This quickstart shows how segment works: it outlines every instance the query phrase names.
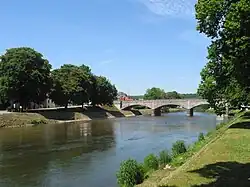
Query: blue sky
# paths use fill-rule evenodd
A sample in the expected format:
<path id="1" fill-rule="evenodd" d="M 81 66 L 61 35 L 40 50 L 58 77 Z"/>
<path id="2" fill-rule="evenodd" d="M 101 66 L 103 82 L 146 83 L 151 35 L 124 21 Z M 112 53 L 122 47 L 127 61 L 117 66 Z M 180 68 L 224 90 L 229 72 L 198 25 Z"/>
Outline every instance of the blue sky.
<path id="1" fill-rule="evenodd" d="M 55 69 L 64 64 L 69 63 L 78 65 L 83 64 L 90 66 L 93 72 L 98 75 L 103 75 L 107 77 L 117 86 L 118 90 L 123 91 L 129 94 L 144 94 L 146 89 L 154 86 L 162 88 L 166 91 L 170 91 L 175 90 L 182 93 L 196 92 L 200 79 L 200 71 L 206 62 L 208 39 L 196 31 L 196 21 L 194 17 L 194 8 L 195 0 L 52 0 L 35 1 L 27 0 L 18 1 L 16 0 L 2 0 L 1 5 L 0 17 L 1 23 L 0 46 L 0 54 L 4 53 L 6 48 L 25 46 L 31 47 L 42 53 L 50 62 Z"/>

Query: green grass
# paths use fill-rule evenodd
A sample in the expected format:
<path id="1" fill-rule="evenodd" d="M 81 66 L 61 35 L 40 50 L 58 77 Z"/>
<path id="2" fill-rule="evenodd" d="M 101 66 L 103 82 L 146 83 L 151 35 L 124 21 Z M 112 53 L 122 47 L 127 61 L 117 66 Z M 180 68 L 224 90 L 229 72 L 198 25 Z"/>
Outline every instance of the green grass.
<path id="1" fill-rule="evenodd" d="M 26 125 L 27 124 L 34 124 L 49 123 L 50 121 L 43 116 L 39 114 L 33 113 L 8 113 L 4 114 L 1 114 L 0 117 L 0 128 L 3 127 L 22 127 Z"/>
<path id="2" fill-rule="evenodd" d="M 173 171 L 165 170 L 160 170 L 153 174 L 142 184 L 140 186 L 172 186 L 180 187 L 217 186 L 250 186 L 250 180 L 247 180 L 250 176 L 250 112 L 245 112 L 237 115 L 237 117 L 229 123 L 220 125 L 220 128 L 209 133 L 205 138 L 205 140 L 197 142 L 189 148 L 185 154 L 180 155 L 171 162 L 171 164 L 175 169 Z"/>

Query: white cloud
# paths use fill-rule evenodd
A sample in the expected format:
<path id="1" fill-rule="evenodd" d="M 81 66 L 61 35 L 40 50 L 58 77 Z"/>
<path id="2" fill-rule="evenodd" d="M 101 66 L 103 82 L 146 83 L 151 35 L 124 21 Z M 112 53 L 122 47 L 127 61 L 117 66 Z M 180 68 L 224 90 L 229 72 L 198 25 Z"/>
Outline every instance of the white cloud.
<path id="1" fill-rule="evenodd" d="M 184 18 L 187 16 L 193 16 L 194 14 L 194 6 L 196 2 L 196 0 L 136 0 L 142 3 L 152 12 L 157 15 L 162 16 L 185 17 Z"/>

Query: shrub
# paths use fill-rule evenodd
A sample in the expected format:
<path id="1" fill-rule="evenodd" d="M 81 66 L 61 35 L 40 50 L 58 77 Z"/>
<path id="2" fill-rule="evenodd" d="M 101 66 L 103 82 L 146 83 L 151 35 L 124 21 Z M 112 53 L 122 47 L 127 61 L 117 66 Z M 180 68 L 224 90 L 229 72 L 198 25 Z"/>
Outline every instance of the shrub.
<path id="1" fill-rule="evenodd" d="M 117 180 L 119 185 L 125 187 L 133 187 L 134 185 L 142 183 L 144 179 L 144 171 L 142 165 L 137 162 L 137 161 L 133 159 L 129 159 L 125 161 L 124 161 L 120 164 L 120 168 L 116 175 L 117 176 Z"/>
<path id="2" fill-rule="evenodd" d="M 181 140 L 179 140 L 175 142 L 172 146 L 172 151 L 173 157 L 175 157 L 186 152 L 187 150 L 186 145 L 185 147 L 185 142 Z"/>
<path id="3" fill-rule="evenodd" d="M 164 166 L 172 161 L 172 158 L 168 151 L 164 150 L 160 152 L 159 155 L 159 164 L 162 166 Z"/>
<path id="4" fill-rule="evenodd" d="M 223 123 L 221 123 L 216 126 L 216 130 L 220 129 L 221 128 L 226 124 L 222 122 Z"/>
<path id="5" fill-rule="evenodd" d="M 200 133 L 198 137 L 198 141 L 202 141 L 205 140 L 204 134 L 202 133 Z"/>
<path id="6" fill-rule="evenodd" d="M 149 154 L 148 156 L 144 158 L 144 165 L 145 169 L 149 171 L 150 170 L 157 170 L 159 168 L 159 164 L 158 159 L 154 154 Z"/>
<path id="7" fill-rule="evenodd" d="M 45 120 L 41 119 L 33 119 L 32 121 L 31 119 L 31 124 L 37 125 L 42 124 L 46 124 L 47 122 Z"/>

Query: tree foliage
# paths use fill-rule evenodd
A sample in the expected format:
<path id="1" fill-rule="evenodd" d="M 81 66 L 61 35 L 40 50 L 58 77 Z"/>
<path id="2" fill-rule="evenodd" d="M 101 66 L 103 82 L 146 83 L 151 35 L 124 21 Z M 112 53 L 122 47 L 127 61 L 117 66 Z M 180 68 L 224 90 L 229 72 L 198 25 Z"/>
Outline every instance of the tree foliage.
<path id="1" fill-rule="evenodd" d="M 184 99 L 197 99 L 201 97 L 196 93 L 187 93 L 185 94 L 181 94 L 181 97 Z"/>
<path id="2" fill-rule="evenodd" d="M 115 86 L 111 84 L 109 80 L 105 77 L 101 76 L 96 76 L 94 77 L 93 90 L 91 100 L 93 105 L 99 104 L 102 105 L 112 105 L 114 100 L 117 98 L 117 90 Z"/>
<path id="3" fill-rule="evenodd" d="M 89 94 L 91 90 L 90 75 L 89 71 L 88 71 L 84 68 L 69 64 L 64 64 L 66 65 L 61 66 L 61 68 L 53 70 L 52 73 L 53 87 L 51 92 L 50 97 L 56 104 L 65 106 L 66 108 L 69 102 L 71 102 L 77 104 L 81 104 L 85 102 L 89 102 L 89 98 L 90 98 Z"/>
<path id="4" fill-rule="evenodd" d="M 198 22 L 197 27 L 198 31 L 212 39 L 212 43 L 208 48 L 208 62 L 201 72 L 201 76 L 202 80 L 199 86 L 198 92 L 202 97 L 207 99 L 213 107 L 219 111 L 225 107 L 225 103 L 228 103 L 236 107 L 248 102 L 248 94 L 250 87 L 250 73 L 249 75 L 250 67 L 250 0 L 198 0 L 196 7 L 196 18 Z"/>
<path id="5" fill-rule="evenodd" d="M 50 73 L 51 66 L 48 61 L 49 60 L 44 59 L 42 54 L 38 52 L 31 48 L 25 47 L 18 48 L 14 48 L 8 49 L 4 55 L 0 56 L 0 97 L 4 102 L 8 101 L 19 102 L 22 106 L 27 107 L 28 103 L 32 102 L 39 103 L 45 99 L 50 89 L 51 84 Z"/>
<path id="6" fill-rule="evenodd" d="M 85 65 L 78 66 L 69 64 L 65 64 L 58 69 L 51 71 L 51 66 L 47 60 L 43 58 L 43 55 L 33 49 L 26 47 L 16 48 L 8 49 L 4 55 L 0 56 L 0 104 L 4 106 L 9 103 L 20 103 L 24 108 L 28 107 L 31 102 L 39 104 L 49 97 L 58 105 L 67 107 L 69 103 L 80 105 L 91 102 L 94 104 L 112 104 L 117 95 L 117 91 L 114 85 L 113 85 L 104 77 L 99 77 L 94 75 L 89 67 Z"/>
<path id="7" fill-rule="evenodd" d="M 182 95 L 175 91 L 168 92 L 166 93 L 163 89 L 154 87 L 150 89 L 147 89 L 147 90 L 143 97 L 145 100 L 149 100 L 166 99 L 182 99 L 183 97 Z"/>
<path id="8" fill-rule="evenodd" d="M 182 95 L 175 91 L 171 91 L 173 92 L 167 92 L 165 98 L 168 99 L 182 99 L 183 98 Z"/>
<path id="9" fill-rule="evenodd" d="M 145 100 L 153 100 L 160 99 L 164 99 L 166 95 L 164 90 L 159 88 L 154 87 L 150 89 L 147 89 L 145 94 L 144 97 Z"/>
<path id="10" fill-rule="evenodd" d="M 50 96 L 55 103 L 59 105 L 63 105 L 67 108 L 68 103 L 79 104 L 84 105 L 82 104 L 92 102 L 93 105 L 99 104 L 102 105 L 112 105 L 114 100 L 117 96 L 117 91 L 114 85 L 113 86 L 106 77 L 93 75 L 89 67 L 84 65 L 78 66 L 66 64 L 60 68 L 53 71 L 52 70 L 53 88 Z"/>

